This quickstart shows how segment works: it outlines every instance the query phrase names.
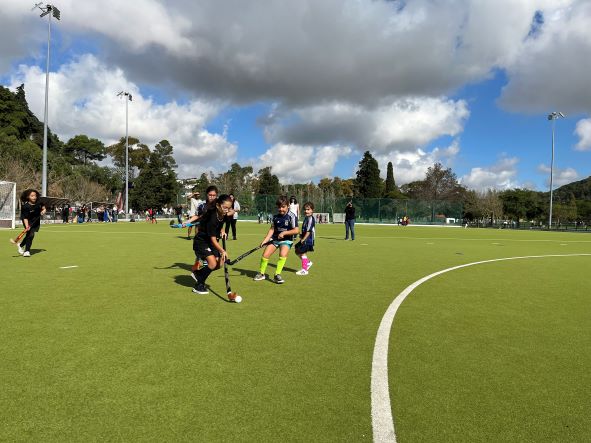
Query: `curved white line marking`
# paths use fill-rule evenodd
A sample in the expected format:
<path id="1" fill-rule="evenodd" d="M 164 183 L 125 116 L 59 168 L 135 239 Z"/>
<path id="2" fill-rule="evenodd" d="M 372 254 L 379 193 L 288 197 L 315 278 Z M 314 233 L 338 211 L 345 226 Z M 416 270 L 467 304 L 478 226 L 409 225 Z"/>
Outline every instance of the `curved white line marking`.
<path id="1" fill-rule="evenodd" d="M 509 257 L 473 262 L 448 268 L 431 274 L 416 281 L 404 289 L 391 303 L 383 317 L 378 330 L 373 354 L 371 380 L 371 406 L 373 437 L 374 442 L 396 442 L 396 438 L 389 391 L 388 374 L 388 351 L 390 334 L 395 315 L 401 304 L 413 290 L 425 282 L 444 273 L 476 265 L 494 262 L 513 260 L 535 258 L 591 256 L 591 254 L 582 253 L 578 254 L 563 254 L 528 256 Z"/>

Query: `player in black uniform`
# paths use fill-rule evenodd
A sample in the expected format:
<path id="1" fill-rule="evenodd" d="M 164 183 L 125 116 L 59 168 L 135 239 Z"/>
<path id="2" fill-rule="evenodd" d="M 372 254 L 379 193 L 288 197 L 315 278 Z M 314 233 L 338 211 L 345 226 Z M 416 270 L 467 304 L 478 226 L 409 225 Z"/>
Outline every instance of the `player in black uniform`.
<path id="1" fill-rule="evenodd" d="M 219 239 L 228 236 L 222 230 L 224 222 L 224 218 L 228 213 L 232 206 L 232 199 L 227 195 L 220 195 L 215 202 L 208 203 L 206 210 L 199 220 L 198 232 L 194 239 L 193 247 L 198 260 L 200 259 L 207 265 L 192 273 L 196 283 L 192 291 L 199 294 L 209 294 L 204 282 L 210 274 L 221 267 L 227 258 L 226 252 L 220 244 Z"/>
<path id="2" fill-rule="evenodd" d="M 21 195 L 21 200 L 22 204 L 21 209 L 21 217 L 20 217 L 27 232 L 21 243 L 18 247 L 19 254 L 25 257 L 30 257 L 30 251 L 35 234 L 39 231 L 41 218 L 45 214 L 46 210 L 45 206 L 39 202 L 39 192 L 32 189 L 26 189 Z M 24 248 L 20 246 L 24 244 Z"/>

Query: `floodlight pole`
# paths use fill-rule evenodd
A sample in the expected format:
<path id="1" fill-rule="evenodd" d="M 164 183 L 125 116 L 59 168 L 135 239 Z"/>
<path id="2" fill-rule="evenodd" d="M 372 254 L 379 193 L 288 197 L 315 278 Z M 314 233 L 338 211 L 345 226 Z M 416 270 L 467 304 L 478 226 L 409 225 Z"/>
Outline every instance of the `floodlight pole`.
<path id="1" fill-rule="evenodd" d="M 126 136 L 125 159 L 125 208 L 126 218 L 129 217 L 129 158 L 128 135 L 128 104 L 127 93 L 125 94 L 126 112 Z"/>
<path id="2" fill-rule="evenodd" d="M 553 172 L 555 153 L 555 120 L 559 118 L 564 118 L 564 114 L 560 112 L 553 112 L 548 115 L 548 120 L 551 120 L 552 124 L 552 142 L 551 163 L 550 186 L 550 195 L 549 216 L 548 229 L 551 230 L 552 226 L 553 204 Z"/>
<path id="3" fill-rule="evenodd" d="M 50 57 L 51 27 L 51 20 L 53 14 L 49 13 L 48 15 L 48 32 L 47 47 L 46 70 L 45 98 L 44 115 L 44 127 L 43 144 L 42 167 L 42 195 L 43 197 L 47 196 L 47 165 L 48 135 L 48 103 L 49 81 Z M 48 8 L 51 12 L 51 7 L 49 4 Z"/>
<path id="4" fill-rule="evenodd" d="M 128 102 L 132 100 L 132 94 L 125 91 L 121 91 L 116 95 L 124 97 L 126 105 L 126 124 L 125 147 L 125 214 L 127 218 L 129 215 L 129 204 L 128 200 L 129 194 L 129 157 L 128 134 Z"/>

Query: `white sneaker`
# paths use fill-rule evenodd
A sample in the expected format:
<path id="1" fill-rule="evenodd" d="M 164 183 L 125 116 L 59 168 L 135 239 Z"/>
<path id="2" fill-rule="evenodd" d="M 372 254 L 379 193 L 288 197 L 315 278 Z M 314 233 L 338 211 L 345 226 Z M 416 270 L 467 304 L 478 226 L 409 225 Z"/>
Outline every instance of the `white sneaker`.
<path id="1" fill-rule="evenodd" d="M 20 245 L 21 244 L 17 244 L 18 249 L 18 253 L 21 255 L 23 255 L 25 251 L 24 250 Z"/>
<path id="2" fill-rule="evenodd" d="M 255 277 L 254 276 L 254 281 L 261 281 L 266 279 L 266 278 L 265 274 L 257 273 Z"/>
<path id="3" fill-rule="evenodd" d="M 303 275 L 308 275 L 308 271 L 303 269 L 302 269 L 298 271 L 297 270 L 296 275 L 305 276 Z"/>
<path id="4" fill-rule="evenodd" d="M 30 257 L 31 255 L 29 251 L 24 251 L 23 256 L 24 257 Z"/>

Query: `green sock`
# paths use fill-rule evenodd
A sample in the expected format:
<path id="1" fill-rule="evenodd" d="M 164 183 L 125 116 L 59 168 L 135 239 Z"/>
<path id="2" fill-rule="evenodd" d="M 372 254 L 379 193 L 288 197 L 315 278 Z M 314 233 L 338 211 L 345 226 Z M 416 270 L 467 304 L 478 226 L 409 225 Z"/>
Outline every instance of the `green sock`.
<path id="1" fill-rule="evenodd" d="M 286 262 L 287 261 L 287 257 L 281 257 L 278 259 L 276 271 L 276 275 L 281 274 L 281 273 Z"/>
<path id="2" fill-rule="evenodd" d="M 261 273 L 259 274 L 265 274 L 265 272 L 269 261 L 270 260 L 263 257 L 261 257 L 260 268 L 259 272 Z"/>

